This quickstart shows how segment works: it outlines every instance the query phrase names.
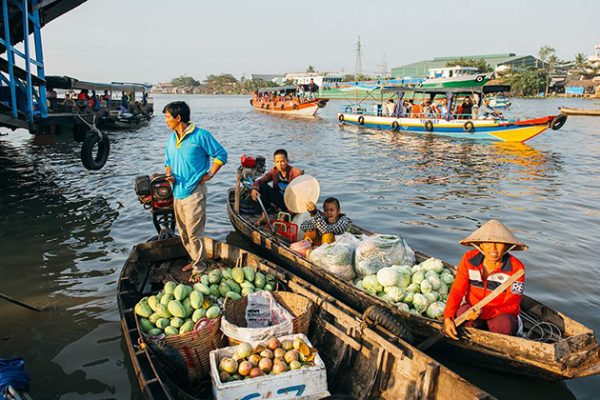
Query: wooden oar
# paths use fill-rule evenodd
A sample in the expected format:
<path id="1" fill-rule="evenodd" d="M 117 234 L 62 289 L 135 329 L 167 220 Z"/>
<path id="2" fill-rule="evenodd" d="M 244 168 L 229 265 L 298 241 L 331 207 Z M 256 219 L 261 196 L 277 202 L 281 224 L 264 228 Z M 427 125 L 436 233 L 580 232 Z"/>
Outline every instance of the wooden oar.
<path id="1" fill-rule="evenodd" d="M 500 285 L 476 304 L 463 313 L 454 320 L 455 326 L 458 327 L 466 321 L 466 316 L 470 314 L 473 311 L 480 311 L 485 306 L 506 290 L 507 288 L 523 275 L 525 271 L 523 269 L 512 275 L 507 281 L 506 281 Z M 423 351 L 432 346 L 444 337 L 443 327 L 442 330 L 433 336 L 427 339 L 417 346 L 417 348 Z"/>
<path id="2" fill-rule="evenodd" d="M 13 303 L 37 312 L 42 312 L 42 310 L 41 309 L 31 305 L 27 304 L 9 296 L 4 294 L 0 292 L 0 298 L 1 298 Z"/>

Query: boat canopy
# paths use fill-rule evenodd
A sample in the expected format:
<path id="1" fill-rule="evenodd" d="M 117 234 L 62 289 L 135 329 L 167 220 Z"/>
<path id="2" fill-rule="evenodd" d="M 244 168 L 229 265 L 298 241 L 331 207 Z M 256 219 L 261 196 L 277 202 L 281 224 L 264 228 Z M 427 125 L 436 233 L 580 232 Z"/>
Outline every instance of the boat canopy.
<path id="1" fill-rule="evenodd" d="M 298 86 L 294 85 L 284 85 L 286 86 L 266 87 L 258 89 L 258 93 L 261 94 L 273 92 L 284 92 L 287 94 L 291 92 L 295 92 Z"/>
<path id="2" fill-rule="evenodd" d="M 82 81 L 78 80 L 78 79 L 66 76 L 46 76 L 46 84 L 48 87 L 60 89 L 72 89 L 81 90 L 83 89 L 99 91 L 103 90 L 118 91 L 147 92 L 151 86 L 146 84 L 138 83 L 123 83 L 119 82 L 107 83 L 102 83 Z"/>
<path id="3" fill-rule="evenodd" d="M 435 94 L 441 94 L 446 95 L 450 93 L 452 94 L 475 93 L 481 93 L 485 94 L 503 92 L 510 92 L 511 88 L 509 85 L 491 85 L 485 86 L 477 86 L 461 88 L 460 87 L 438 88 L 425 88 L 401 86 L 382 86 L 381 89 L 382 93 L 411 92 Z"/>

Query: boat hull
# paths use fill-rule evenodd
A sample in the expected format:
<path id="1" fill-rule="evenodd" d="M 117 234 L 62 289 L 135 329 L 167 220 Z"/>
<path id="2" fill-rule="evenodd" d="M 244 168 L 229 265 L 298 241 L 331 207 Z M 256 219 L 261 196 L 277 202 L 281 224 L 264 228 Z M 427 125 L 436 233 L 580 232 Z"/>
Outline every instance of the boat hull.
<path id="1" fill-rule="evenodd" d="M 513 123 L 490 120 L 455 120 L 447 121 L 443 119 L 401 118 L 356 114 L 337 113 L 338 121 L 343 125 L 355 126 L 363 128 L 367 128 L 421 134 L 430 134 L 454 138 L 474 140 L 485 140 L 519 142 L 525 142 L 547 130 L 554 117 L 550 116 L 533 120 L 521 121 Z M 472 132 L 467 131 L 469 122 L 473 127 Z M 426 127 L 430 123 L 430 130 Z"/>
<path id="2" fill-rule="evenodd" d="M 600 116 L 600 110 L 583 109 L 577 108 L 561 107 L 560 109 L 561 113 L 568 115 L 583 116 Z"/>
<path id="3" fill-rule="evenodd" d="M 258 111 L 273 114 L 307 117 L 316 116 L 318 110 L 326 105 L 327 100 L 321 99 L 316 99 L 304 102 L 305 103 L 298 103 L 293 101 L 275 102 L 264 102 L 251 99 L 250 104 Z"/>
<path id="4" fill-rule="evenodd" d="M 307 282 L 271 263 L 247 251 L 204 237 L 208 260 L 215 260 L 218 264 L 232 266 L 240 256 L 244 257 L 244 264 L 262 272 L 272 274 L 288 291 L 302 295 L 318 305 L 308 336 L 323 358 L 329 361 L 328 365 L 329 391 L 347 395 L 341 398 L 365 398 L 373 391 L 382 400 L 410 399 L 453 400 L 493 400 L 492 396 L 478 388 L 390 332 L 364 319 L 360 313 Z M 141 389 L 147 399 L 180 399 L 213 398 L 208 380 L 201 381 L 191 388 L 178 386 L 170 378 L 146 343 L 137 323 L 132 307 L 165 279 L 171 280 L 178 261 L 187 260 L 187 254 L 178 237 L 139 244 L 132 249 L 119 278 L 117 296 L 124 340 Z"/>
<path id="5" fill-rule="evenodd" d="M 521 307 L 541 319 L 550 320 L 572 336 L 553 344 L 541 343 L 522 338 L 498 334 L 472 328 L 465 328 L 462 341 L 443 339 L 437 345 L 441 351 L 448 352 L 467 361 L 483 367 L 520 375 L 525 375 L 544 380 L 559 380 L 592 375 L 600 373 L 600 350 L 592 330 L 524 295 Z M 343 302 L 359 310 L 363 311 L 372 305 L 384 308 L 394 315 L 407 321 L 409 327 L 415 337 L 424 339 L 440 331 L 442 327 L 441 321 L 411 314 L 389 305 L 381 299 L 355 287 L 351 282 L 344 281 L 326 272 L 292 250 L 282 241 L 263 231 L 256 229 L 252 222 L 235 211 L 235 189 L 229 191 L 228 214 L 233 226 L 239 234 L 255 246 L 268 257 L 281 264 L 294 273 L 314 284 Z M 432 257 L 416 250 L 417 263 Z M 444 263 L 447 268 L 456 270 L 451 264 Z"/>

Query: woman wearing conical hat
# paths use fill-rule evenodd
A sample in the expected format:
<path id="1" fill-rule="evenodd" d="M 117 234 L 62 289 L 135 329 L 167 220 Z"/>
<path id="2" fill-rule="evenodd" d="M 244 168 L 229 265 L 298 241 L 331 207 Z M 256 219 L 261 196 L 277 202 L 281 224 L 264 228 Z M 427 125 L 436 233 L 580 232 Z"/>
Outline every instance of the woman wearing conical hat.
<path id="1" fill-rule="evenodd" d="M 458 340 L 454 318 L 463 313 L 508 279 L 511 275 L 524 268 L 523 264 L 515 257 L 508 252 L 513 251 L 526 250 L 527 246 L 518 240 L 509 229 L 498 220 L 490 220 L 469 236 L 459 243 L 463 245 L 476 247 L 464 254 L 457 269 L 456 277 L 449 294 L 444 314 L 444 333 L 453 340 Z M 515 335 L 518 327 L 518 318 L 524 285 L 524 274 L 505 291 L 484 307 L 480 312 L 467 315 L 468 323 L 464 326 L 472 326 L 477 328 L 508 335 Z"/>

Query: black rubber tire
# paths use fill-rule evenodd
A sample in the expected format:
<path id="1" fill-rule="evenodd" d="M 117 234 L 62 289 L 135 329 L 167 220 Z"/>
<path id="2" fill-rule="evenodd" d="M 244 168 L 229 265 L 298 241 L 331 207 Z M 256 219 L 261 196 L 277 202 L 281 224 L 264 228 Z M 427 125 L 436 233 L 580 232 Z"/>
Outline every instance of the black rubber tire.
<path id="1" fill-rule="evenodd" d="M 374 306 L 369 306 L 363 314 L 363 320 L 369 319 L 376 324 L 380 325 L 397 336 L 410 343 L 414 341 L 414 338 L 410 332 L 406 324 L 395 317 L 388 311 L 380 307 Z"/>
<path id="2" fill-rule="evenodd" d="M 342 122 L 344 122 L 344 114 L 340 114 L 338 117 L 338 121 L 341 123 Z"/>
<path id="3" fill-rule="evenodd" d="M 280 109 L 281 110 L 283 111 L 285 107 L 284 104 L 281 104 Z"/>
<path id="4" fill-rule="evenodd" d="M 550 126 L 552 130 L 558 130 L 562 128 L 566 122 L 567 120 L 567 115 L 562 113 L 556 116 L 555 116 L 553 120 L 551 121 Z"/>
<path id="5" fill-rule="evenodd" d="M 475 128 L 473 122 L 469 121 L 468 121 L 464 123 L 463 128 L 464 131 L 469 133 L 473 133 L 475 130 Z"/>
<path id="6" fill-rule="evenodd" d="M 358 124 L 360 125 L 364 125 L 364 118 L 363 116 L 359 116 L 357 120 Z"/>
<path id="7" fill-rule="evenodd" d="M 103 134 L 101 141 L 96 133 L 91 133 L 86 136 L 81 148 L 81 157 L 82 163 L 87 170 L 99 170 L 106 164 L 110 151 L 110 141 L 107 135 Z M 96 145 L 98 146 L 97 154 L 94 156 L 93 152 Z"/>
<path id="8" fill-rule="evenodd" d="M 291 107 L 295 110 L 297 110 L 298 109 L 298 105 L 297 104 L 293 104 L 293 107 Z"/>
<path id="9" fill-rule="evenodd" d="M 433 131 L 433 123 L 429 120 L 424 123 L 424 127 L 426 131 L 431 132 Z"/>
<path id="10" fill-rule="evenodd" d="M 477 82 L 482 82 L 484 78 L 483 76 L 479 76 L 474 80 Z"/>
<path id="11" fill-rule="evenodd" d="M 251 106 L 253 106 L 253 99 L 249 99 L 251 100 L 249 101 Z"/>
<path id="12" fill-rule="evenodd" d="M 270 106 L 268 103 L 265 108 L 267 110 L 271 109 L 270 108 Z"/>
<path id="13" fill-rule="evenodd" d="M 76 142 L 81 143 L 83 142 L 89 131 L 89 130 L 86 125 L 78 124 L 74 124 L 73 127 L 73 137 Z"/>
<path id="14" fill-rule="evenodd" d="M 391 127 L 392 131 L 393 131 L 397 132 L 399 128 L 399 125 L 397 121 L 393 121 L 391 125 Z"/>
<path id="15" fill-rule="evenodd" d="M 320 100 L 317 104 L 319 108 L 322 108 L 326 106 L 327 102 L 323 100 Z"/>

